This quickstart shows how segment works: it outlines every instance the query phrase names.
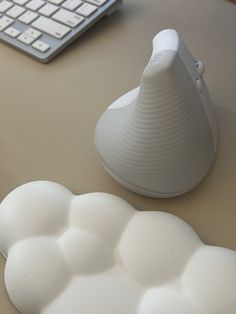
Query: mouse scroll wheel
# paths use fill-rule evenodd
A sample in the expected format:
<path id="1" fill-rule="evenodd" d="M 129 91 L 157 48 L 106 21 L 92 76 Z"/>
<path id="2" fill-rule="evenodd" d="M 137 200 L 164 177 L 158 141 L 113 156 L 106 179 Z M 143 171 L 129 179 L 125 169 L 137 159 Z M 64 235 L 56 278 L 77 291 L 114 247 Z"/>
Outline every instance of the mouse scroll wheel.
<path id="1" fill-rule="evenodd" d="M 195 64 L 199 73 L 200 77 L 202 77 L 205 71 L 205 67 L 203 63 L 200 61 L 199 60 L 195 60 Z"/>

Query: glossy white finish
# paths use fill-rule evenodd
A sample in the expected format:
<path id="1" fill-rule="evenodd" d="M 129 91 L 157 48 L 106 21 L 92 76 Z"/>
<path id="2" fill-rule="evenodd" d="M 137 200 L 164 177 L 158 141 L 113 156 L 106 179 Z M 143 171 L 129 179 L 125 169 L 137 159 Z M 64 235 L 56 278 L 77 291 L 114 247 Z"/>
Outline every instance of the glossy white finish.
<path id="1" fill-rule="evenodd" d="M 211 103 L 206 86 L 203 80 L 204 67 L 202 63 L 195 60 L 175 30 L 163 30 L 153 40 L 153 53 L 143 73 L 140 87 L 128 92 L 113 103 L 103 114 L 97 124 L 95 135 L 95 143 L 101 162 L 114 179 L 124 186 L 133 191 L 150 197 L 171 197 L 185 193 L 195 187 L 204 177 L 209 170 L 214 160 L 217 144 L 217 130 Z"/>
<path id="2" fill-rule="evenodd" d="M 39 181 L 26 184 L 16 189 L 7 196 L 0 205 L 0 249 L 7 258 L 5 273 L 5 285 L 10 298 L 18 310 L 25 314 L 155 314 L 234 314 L 236 306 L 236 252 L 223 248 L 205 245 L 187 223 L 175 216 L 162 212 L 137 211 L 125 201 L 118 197 L 104 193 L 92 193 L 76 196 L 60 185 L 52 182 Z"/>

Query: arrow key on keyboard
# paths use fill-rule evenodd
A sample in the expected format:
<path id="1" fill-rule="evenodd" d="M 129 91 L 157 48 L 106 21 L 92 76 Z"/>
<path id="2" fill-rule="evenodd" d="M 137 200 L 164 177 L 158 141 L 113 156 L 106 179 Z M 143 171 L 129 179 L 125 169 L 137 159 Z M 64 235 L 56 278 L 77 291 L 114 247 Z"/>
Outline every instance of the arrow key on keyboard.
<path id="1" fill-rule="evenodd" d="M 49 45 L 39 40 L 35 42 L 34 42 L 32 46 L 32 47 L 41 52 L 46 52 L 50 47 Z"/>
<path id="2" fill-rule="evenodd" d="M 35 40 L 39 38 L 42 34 L 42 33 L 32 28 L 27 29 L 24 33 L 25 34 L 35 39 Z"/>
<path id="3" fill-rule="evenodd" d="M 8 27 L 4 32 L 4 33 L 13 38 L 17 37 L 20 33 L 20 31 L 12 27 Z"/>
<path id="4" fill-rule="evenodd" d="M 21 34 L 17 39 L 19 41 L 27 45 L 30 45 L 35 39 L 32 37 L 25 34 Z"/>

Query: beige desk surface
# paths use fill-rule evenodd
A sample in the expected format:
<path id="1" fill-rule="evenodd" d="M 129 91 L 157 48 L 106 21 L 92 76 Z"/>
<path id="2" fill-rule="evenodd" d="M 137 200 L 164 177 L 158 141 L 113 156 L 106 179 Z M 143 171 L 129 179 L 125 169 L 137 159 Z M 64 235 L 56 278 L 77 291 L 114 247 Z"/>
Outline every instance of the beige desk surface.
<path id="1" fill-rule="evenodd" d="M 112 193 L 122 197 L 141 210 L 165 210 L 181 217 L 191 224 L 205 242 L 236 249 L 236 58 L 236 3 L 224 0 L 127 0 L 119 12 L 103 20 L 73 44 L 62 54 L 51 63 L 43 65 L 0 43 L 0 152 L 0 199 L 14 188 L 29 181 L 41 179 L 55 181 L 64 185 L 77 194 L 95 191 L 102 191 Z M 119 96 L 139 84 L 140 75 L 150 55 L 152 37 L 163 28 L 176 28 L 182 35 L 194 55 L 205 62 L 206 68 L 205 78 L 215 107 L 219 125 L 220 146 L 214 166 L 205 180 L 193 191 L 183 196 L 167 200 L 145 198 L 128 191 L 120 186 L 107 174 L 98 161 L 93 142 L 94 128 L 99 117 L 106 107 Z M 3 280 L 5 260 L 0 256 L 0 314 L 18 313 L 10 303 L 5 292 Z"/>

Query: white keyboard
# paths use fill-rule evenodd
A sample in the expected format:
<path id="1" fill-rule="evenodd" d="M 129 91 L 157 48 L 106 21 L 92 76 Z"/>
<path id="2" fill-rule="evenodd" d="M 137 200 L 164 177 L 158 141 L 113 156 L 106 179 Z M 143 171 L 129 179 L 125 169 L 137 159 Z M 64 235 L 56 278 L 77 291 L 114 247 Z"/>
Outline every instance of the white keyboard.
<path id="1" fill-rule="evenodd" d="M 0 40 L 24 52 L 42 62 L 47 62 L 51 59 L 66 46 L 74 40 L 96 22 L 104 16 L 112 13 L 122 2 L 122 0 L 53 0 L 46 1 L 44 0 L 0 0 Z"/>

